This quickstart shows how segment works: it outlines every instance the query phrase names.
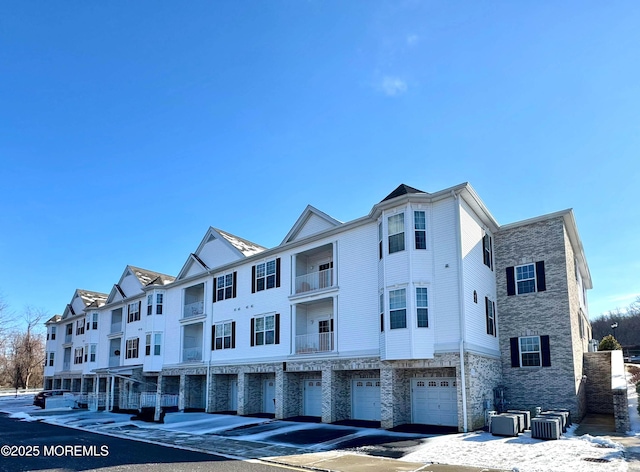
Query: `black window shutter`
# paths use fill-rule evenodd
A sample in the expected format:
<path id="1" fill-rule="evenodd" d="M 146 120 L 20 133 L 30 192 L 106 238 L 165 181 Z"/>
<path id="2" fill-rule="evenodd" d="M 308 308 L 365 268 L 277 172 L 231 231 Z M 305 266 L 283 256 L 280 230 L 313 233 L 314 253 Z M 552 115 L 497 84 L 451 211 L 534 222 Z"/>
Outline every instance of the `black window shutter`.
<path id="1" fill-rule="evenodd" d="M 490 236 L 489 239 L 489 251 L 490 267 L 493 272 L 494 267 L 493 260 L 493 259 L 492 238 Z"/>
<path id="2" fill-rule="evenodd" d="M 482 253 L 482 257 L 483 263 L 485 259 L 486 247 L 486 234 L 484 235 L 482 239 L 483 248 Z"/>
<path id="3" fill-rule="evenodd" d="M 255 340 L 255 318 L 251 318 L 251 327 L 250 346 L 254 346 Z M 254 265 L 254 269 L 255 271 L 255 267 Z"/>
<path id="4" fill-rule="evenodd" d="M 384 315 L 382 312 L 380 315 L 380 331 L 383 332 L 384 332 Z"/>
<path id="5" fill-rule="evenodd" d="M 280 258 L 276 258 L 276 288 L 279 287 L 280 287 L 280 272 L 281 262 Z"/>
<path id="6" fill-rule="evenodd" d="M 211 350 L 215 350 L 215 325 L 213 325 L 212 328 L 211 345 Z"/>
<path id="7" fill-rule="evenodd" d="M 256 265 L 252 266 L 252 282 L 251 280 L 252 293 L 255 293 L 256 289 L 255 279 L 256 277 Z"/>
<path id="8" fill-rule="evenodd" d="M 544 261 L 537 261 L 536 264 L 536 280 L 537 278 L 536 285 L 537 285 L 536 290 L 539 292 L 546 290 L 546 281 Z"/>
<path id="9" fill-rule="evenodd" d="M 493 334 L 491 331 L 490 327 L 489 310 L 489 302 L 490 304 L 488 297 L 485 297 L 485 310 L 486 326 L 486 330 L 487 334 Z"/>
<path id="10" fill-rule="evenodd" d="M 141 314 L 141 301 L 139 301 L 138 304 L 138 316 L 142 315 Z"/>
<path id="11" fill-rule="evenodd" d="M 232 298 L 236 298 L 237 292 L 237 271 L 234 271 L 233 274 L 233 281 L 232 294 Z"/>
<path id="12" fill-rule="evenodd" d="M 280 342 L 280 314 L 276 313 L 275 316 L 275 344 L 279 344 Z"/>
<path id="13" fill-rule="evenodd" d="M 549 335 L 540 336 L 541 344 L 541 359 L 543 367 L 547 367 L 551 366 L 550 352 L 550 348 Z"/>
<path id="14" fill-rule="evenodd" d="M 334 320 L 332 317 L 330 320 L 330 331 L 333 332 L 334 330 Z"/>
<path id="15" fill-rule="evenodd" d="M 217 277 L 214 276 L 213 283 L 213 302 L 215 303 L 217 300 Z"/>
<path id="16" fill-rule="evenodd" d="M 231 333 L 231 348 L 235 348 L 236 329 L 236 322 L 234 321 L 232 322 Z"/>
<path id="17" fill-rule="evenodd" d="M 511 296 L 516 294 L 515 278 L 514 267 L 512 266 L 506 268 L 507 290 L 507 295 Z"/>
<path id="18" fill-rule="evenodd" d="M 514 367 L 520 367 L 520 363 L 519 342 L 519 338 L 515 337 L 511 337 L 513 338 L 510 338 L 511 358 L 511 366 Z"/>

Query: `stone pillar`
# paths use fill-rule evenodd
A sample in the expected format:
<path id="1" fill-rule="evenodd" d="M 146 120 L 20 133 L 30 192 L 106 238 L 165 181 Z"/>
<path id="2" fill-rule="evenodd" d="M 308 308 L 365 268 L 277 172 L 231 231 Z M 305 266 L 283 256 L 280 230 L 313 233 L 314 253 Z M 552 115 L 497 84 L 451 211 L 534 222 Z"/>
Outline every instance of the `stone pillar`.
<path id="1" fill-rule="evenodd" d="M 183 373 L 180 374 L 179 387 L 179 393 L 178 408 L 180 411 L 184 411 L 185 407 L 186 399 L 186 375 Z"/>
<path id="2" fill-rule="evenodd" d="M 163 392 L 162 385 L 163 380 L 161 374 L 158 375 L 157 383 L 155 403 L 154 417 L 154 421 L 158 422 L 161 418 L 162 405 L 161 401 L 161 397 Z"/>
<path id="3" fill-rule="evenodd" d="M 216 397 L 217 397 L 216 393 L 218 388 L 217 381 L 218 380 L 217 376 L 212 374 L 209 371 L 208 376 L 208 385 L 206 399 L 207 397 L 207 403 L 205 406 L 205 412 L 210 413 L 217 411 L 215 406 L 216 402 Z"/>
<path id="4" fill-rule="evenodd" d="M 322 423 L 332 423 L 335 419 L 335 397 L 333 391 L 336 373 L 332 370 L 331 365 L 325 366 L 322 371 Z"/>
<path id="5" fill-rule="evenodd" d="M 242 372 L 238 372 L 237 389 L 238 396 L 237 401 L 237 415 L 243 415 L 248 414 L 248 400 L 247 387 L 248 381 L 246 372 L 240 371 Z"/>
<path id="6" fill-rule="evenodd" d="M 396 422 L 397 413 L 395 410 L 396 406 L 394 401 L 395 381 L 394 370 L 388 366 L 381 366 L 380 373 L 380 380 L 381 384 L 380 391 L 381 427 L 384 429 L 390 429 L 397 425 Z"/>

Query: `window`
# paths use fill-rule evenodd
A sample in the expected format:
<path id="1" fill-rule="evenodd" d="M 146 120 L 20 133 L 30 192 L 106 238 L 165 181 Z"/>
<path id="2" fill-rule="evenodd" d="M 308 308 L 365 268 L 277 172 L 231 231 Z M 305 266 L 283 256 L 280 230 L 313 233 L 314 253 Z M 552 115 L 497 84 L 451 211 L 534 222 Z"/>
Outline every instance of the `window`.
<path id="1" fill-rule="evenodd" d="M 383 255 L 383 232 L 382 223 L 378 223 L 378 230 L 379 250 L 379 259 L 382 259 Z"/>
<path id="2" fill-rule="evenodd" d="M 68 336 L 72 336 L 73 332 L 73 324 L 71 323 L 66 325 L 66 335 Z"/>
<path id="3" fill-rule="evenodd" d="M 84 319 L 80 320 L 77 320 L 76 325 L 76 335 L 80 335 L 84 334 L 85 330 L 85 323 Z"/>
<path id="4" fill-rule="evenodd" d="M 153 353 L 154 356 L 158 356 L 161 354 L 161 350 L 162 334 L 160 333 L 147 333 L 145 339 L 145 355 L 149 356 Z"/>
<path id="5" fill-rule="evenodd" d="M 213 337 L 214 341 L 213 346 L 213 350 L 226 349 L 230 349 L 235 348 L 235 322 L 225 322 L 223 323 L 217 323 L 213 328 Z"/>
<path id="6" fill-rule="evenodd" d="M 388 228 L 389 254 L 405 250 L 404 231 L 404 212 L 390 217 L 388 219 Z"/>
<path id="7" fill-rule="evenodd" d="M 83 348 L 76 348 L 74 352 L 74 364 L 81 364 L 83 361 Z"/>
<path id="8" fill-rule="evenodd" d="M 551 365 L 550 352 L 550 344 L 548 334 L 541 336 L 533 336 L 515 337 L 510 339 L 511 355 L 511 363 L 512 367 L 547 367 Z"/>
<path id="9" fill-rule="evenodd" d="M 139 338 L 135 338 L 131 339 L 126 340 L 126 351 L 125 358 L 127 359 L 134 358 L 138 358 L 139 340 Z"/>
<path id="10" fill-rule="evenodd" d="M 280 287 L 280 258 L 276 258 L 256 265 L 252 267 L 252 293 L 276 287 Z"/>
<path id="11" fill-rule="evenodd" d="M 406 289 L 399 289 L 397 290 L 393 290 L 389 292 L 390 322 L 390 329 L 406 328 Z"/>
<path id="12" fill-rule="evenodd" d="M 218 277 L 214 279 L 214 302 L 237 297 L 236 296 L 236 291 L 237 271 L 232 273 L 223 275 Z M 258 265 L 264 265 L 263 263 Z"/>
<path id="13" fill-rule="evenodd" d="M 148 295 L 147 296 L 147 316 L 152 315 L 153 313 L 153 296 L 154 295 L 150 294 Z"/>
<path id="14" fill-rule="evenodd" d="M 90 362 L 94 362 L 96 361 L 96 357 L 97 345 L 95 344 L 91 344 L 90 347 L 90 355 L 89 360 Z"/>
<path id="15" fill-rule="evenodd" d="M 414 223 L 415 245 L 415 249 L 426 249 L 426 211 L 414 211 Z"/>
<path id="16" fill-rule="evenodd" d="M 56 338 L 56 326 L 52 326 L 51 329 L 51 340 L 55 340 Z"/>
<path id="17" fill-rule="evenodd" d="M 497 336 L 496 324 L 495 315 L 495 302 L 491 301 L 488 297 L 485 297 L 486 326 L 486 331 L 488 335 Z"/>
<path id="18" fill-rule="evenodd" d="M 164 298 L 162 293 L 157 293 L 156 296 L 156 314 L 159 314 L 157 315 L 163 314 L 163 298 Z"/>
<path id="19" fill-rule="evenodd" d="M 534 366 L 540 366 L 541 364 L 540 338 L 536 336 L 534 337 L 526 337 L 520 338 L 520 346 L 521 366 L 523 367 Z"/>
<path id="20" fill-rule="evenodd" d="M 50 352 L 49 355 L 48 365 L 51 367 L 53 367 L 54 363 L 54 358 L 55 352 Z"/>
<path id="21" fill-rule="evenodd" d="M 92 328 L 93 330 L 97 330 L 98 328 L 98 322 L 99 314 L 97 313 L 93 313 L 92 316 Z"/>
<path id="22" fill-rule="evenodd" d="M 416 287 L 416 296 L 417 318 L 417 327 L 428 327 L 428 292 L 426 287 Z"/>
<path id="23" fill-rule="evenodd" d="M 507 295 L 519 295 L 536 292 L 541 292 L 546 290 L 546 281 L 544 260 L 539 262 L 525 264 L 513 267 L 506 267 L 507 291 Z"/>
<path id="24" fill-rule="evenodd" d="M 486 232 L 483 237 L 483 261 L 485 265 L 491 269 L 493 269 L 492 256 L 492 240 L 491 236 Z"/>
<path id="25" fill-rule="evenodd" d="M 141 301 L 140 301 L 128 304 L 128 313 L 127 322 L 139 321 L 140 319 L 140 313 Z"/>
<path id="26" fill-rule="evenodd" d="M 384 295 L 385 294 L 381 293 L 379 299 L 380 322 L 380 331 L 384 333 Z"/>
<path id="27" fill-rule="evenodd" d="M 279 314 L 269 315 L 253 318 L 251 321 L 251 346 L 274 344 L 279 344 Z"/>

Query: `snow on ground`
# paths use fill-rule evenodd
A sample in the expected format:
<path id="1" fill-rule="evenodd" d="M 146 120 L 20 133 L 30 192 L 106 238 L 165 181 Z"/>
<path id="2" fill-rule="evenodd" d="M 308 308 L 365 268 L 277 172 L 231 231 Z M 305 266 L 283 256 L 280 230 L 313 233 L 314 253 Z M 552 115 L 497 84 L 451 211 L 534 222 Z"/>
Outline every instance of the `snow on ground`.
<path id="1" fill-rule="evenodd" d="M 571 432 L 575 425 L 559 440 L 545 441 L 531 438 L 529 431 L 517 437 L 498 437 L 485 432 L 479 432 L 441 436 L 427 439 L 415 450 L 400 460 L 415 462 L 425 462 L 482 467 L 489 467 L 510 470 L 517 472 L 564 472 L 572 470 L 582 472 L 627 472 L 627 465 L 623 457 L 623 446 L 606 439 L 588 436 L 574 437 Z M 609 462 L 588 462 L 584 458 L 605 459 Z"/>
<path id="2" fill-rule="evenodd" d="M 629 405 L 628 408 L 631 426 L 630 435 L 640 436 L 640 416 L 637 409 L 638 403 L 638 394 L 635 385 L 630 381 L 631 377 L 631 373 L 627 372 L 627 393 Z"/>

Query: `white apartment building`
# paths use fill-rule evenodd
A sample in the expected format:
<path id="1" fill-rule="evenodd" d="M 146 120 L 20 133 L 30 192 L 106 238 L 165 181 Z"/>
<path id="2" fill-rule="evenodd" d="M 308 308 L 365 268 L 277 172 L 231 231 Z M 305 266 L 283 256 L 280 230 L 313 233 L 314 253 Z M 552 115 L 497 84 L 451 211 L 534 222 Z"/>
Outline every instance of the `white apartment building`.
<path id="1" fill-rule="evenodd" d="M 510 312 L 502 313 L 497 282 L 503 283 L 505 268 L 496 266 L 500 227 L 468 183 L 430 194 L 403 184 L 356 221 L 341 222 L 308 205 L 279 246 L 269 249 L 211 227 L 176 277 L 128 266 L 109 294 L 77 290 L 63 314 L 49 320 L 44 388 L 65 388 L 84 394 L 89 407 L 126 410 L 153 409 L 158 420 L 163 409 L 269 415 L 279 418 L 314 417 L 323 422 L 362 420 L 388 428 L 409 423 L 449 426 L 462 431 L 483 427 L 485 411 L 493 408 L 494 388 L 505 383 L 506 361 L 513 358 L 512 344 L 502 339 L 501 328 L 521 315 L 510 299 Z M 556 252 L 548 259 L 546 285 L 572 292 L 578 283 L 584 300 L 578 315 L 571 307 L 554 315 L 580 327 L 589 330 L 585 294 L 592 281 L 570 211 L 538 218 L 535 223 L 562 220 L 567 238 L 550 246 Z M 531 380 L 548 373 L 561 343 L 530 331 L 522 335 L 525 364 L 514 367 Z M 569 408 L 580 418 L 582 388 L 562 395 L 555 406 Z M 575 264 L 576 280 L 555 280 L 569 271 L 549 270 L 567 262 L 561 256 L 569 244 Z M 569 341 L 572 359 L 588 348 L 583 338 Z M 517 295 L 521 300 L 547 296 L 546 291 L 527 288 Z M 517 270 L 517 287 L 524 287 L 526 271 Z M 518 252 L 508 237 L 510 256 Z"/>

